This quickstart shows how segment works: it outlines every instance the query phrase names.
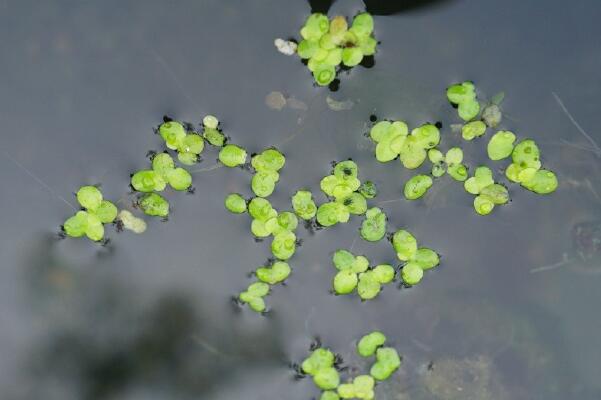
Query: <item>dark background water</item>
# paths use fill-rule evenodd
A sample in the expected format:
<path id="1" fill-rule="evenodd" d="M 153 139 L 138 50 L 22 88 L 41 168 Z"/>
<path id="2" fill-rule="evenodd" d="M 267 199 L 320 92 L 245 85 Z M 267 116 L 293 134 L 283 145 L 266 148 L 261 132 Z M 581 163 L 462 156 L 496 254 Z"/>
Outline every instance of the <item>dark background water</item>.
<path id="1" fill-rule="evenodd" d="M 303 360 L 314 337 L 342 355 L 352 375 L 367 370 L 368 364 L 352 355 L 355 341 L 371 329 L 382 329 L 405 359 L 395 378 L 378 386 L 378 399 L 600 399 L 599 363 L 601 359 L 599 262 L 570 264 L 532 274 L 530 270 L 575 256 L 572 229 L 576 223 L 600 220 L 600 158 L 560 106 L 557 95 L 583 130 L 598 140 L 601 81 L 601 7 L 597 0 L 502 1 L 455 0 L 376 18 L 376 36 L 381 42 L 373 69 L 357 68 L 342 76 L 338 92 L 313 87 L 309 72 L 296 58 L 283 56 L 272 46 L 275 37 L 294 37 L 310 9 L 305 1 L 119 1 L 90 2 L 68 1 L 0 1 L 0 116 L 1 120 L 0 191 L 0 398 L 6 399 L 308 399 L 319 394 L 308 379 L 295 381 L 289 364 Z M 323 201 L 318 182 L 329 170 L 331 161 L 352 157 L 360 166 L 360 178 L 375 180 L 381 192 L 371 204 L 400 198 L 403 182 L 413 174 L 396 163 L 378 164 L 365 137 L 370 115 L 405 120 L 411 127 L 427 121 L 442 121 L 443 148 L 461 145 L 472 168 L 484 162 L 499 170 L 504 163 L 490 163 L 484 150 L 487 139 L 463 143 L 449 125 L 459 121 L 443 95 L 447 84 L 468 79 L 475 81 L 483 99 L 505 91 L 503 127 L 540 143 L 544 165 L 557 172 L 561 185 L 555 194 L 543 198 L 511 185 L 512 203 L 483 218 L 474 214 L 470 197 L 459 184 L 442 177 L 422 202 L 383 202 L 391 230 L 403 227 L 413 232 L 421 243 L 442 253 L 442 264 L 412 290 L 387 286 L 376 300 L 363 303 L 356 297 L 330 295 L 331 252 L 342 247 L 368 255 L 373 263 L 395 262 L 389 243 L 368 244 L 357 238 L 360 218 L 313 235 L 299 228 L 303 244 L 290 263 L 294 270 L 286 286 L 277 286 L 267 300 L 272 311 L 264 318 L 232 304 L 230 298 L 249 284 L 248 274 L 270 256 L 268 242 L 256 243 L 249 231 L 249 218 L 226 213 L 221 202 L 231 190 L 250 195 L 248 172 L 222 168 L 194 174 L 195 195 L 167 193 L 173 209 L 168 223 L 152 220 L 145 235 L 107 231 L 113 242 L 106 249 L 82 240 L 56 240 L 59 225 L 72 214 L 73 194 L 80 185 L 101 183 L 104 196 L 128 207 L 128 174 L 147 166 L 146 151 L 162 149 L 152 130 L 165 114 L 197 124 L 208 113 L 218 116 L 227 135 L 251 152 L 277 144 L 288 158 L 272 201 L 280 210 L 288 207 L 290 194 L 307 186 Z M 267 94 L 276 90 L 305 103 L 307 109 L 270 109 L 264 101 Z M 338 0 L 329 13 L 351 16 L 361 9 L 361 2 Z M 354 105 L 348 111 L 331 111 L 326 97 Z M 203 163 L 196 169 L 213 166 L 217 152 L 205 150 Z"/>

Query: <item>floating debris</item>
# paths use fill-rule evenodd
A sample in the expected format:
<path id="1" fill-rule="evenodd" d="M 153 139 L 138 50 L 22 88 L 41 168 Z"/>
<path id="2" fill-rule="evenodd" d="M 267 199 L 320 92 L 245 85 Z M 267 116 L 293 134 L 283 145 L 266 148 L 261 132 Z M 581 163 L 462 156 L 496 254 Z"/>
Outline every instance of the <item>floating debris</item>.
<path id="1" fill-rule="evenodd" d="M 279 38 L 278 38 L 274 40 L 274 44 L 278 51 L 283 54 L 286 55 L 290 56 L 295 54 L 297 50 L 297 43 L 293 41 L 286 40 Z"/>
<path id="2" fill-rule="evenodd" d="M 335 100 L 329 96 L 326 97 L 326 102 L 329 108 L 334 111 L 344 111 L 352 109 L 354 105 L 354 103 L 352 100 L 348 100 L 340 101 Z"/>
<path id="3" fill-rule="evenodd" d="M 117 217 L 122 223 L 124 228 L 130 230 L 138 235 L 146 231 L 147 225 L 143 219 L 135 217 L 130 211 L 126 210 L 121 210 Z"/>

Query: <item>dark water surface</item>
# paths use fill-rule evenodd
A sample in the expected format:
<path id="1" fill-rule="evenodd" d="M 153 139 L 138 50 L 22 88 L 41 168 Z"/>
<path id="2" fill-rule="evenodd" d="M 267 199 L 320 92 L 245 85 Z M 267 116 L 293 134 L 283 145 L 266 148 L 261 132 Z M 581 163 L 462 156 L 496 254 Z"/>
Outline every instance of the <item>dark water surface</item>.
<path id="1" fill-rule="evenodd" d="M 1 120 L 0 191 L 0 399 L 309 399 L 319 394 L 309 379 L 295 381 L 289 364 L 303 360 L 314 337 L 342 355 L 351 375 L 367 370 L 368 364 L 354 355 L 354 341 L 371 329 L 381 329 L 404 357 L 402 368 L 390 381 L 378 385 L 378 399 L 600 399 L 601 321 L 601 258 L 589 247 L 585 263 L 580 255 L 590 237 L 575 236 L 575 225 L 601 221 L 601 159 L 561 107 L 560 101 L 583 130 L 601 143 L 598 118 L 601 107 L 601 7 L 597 0 L 499 1 L 459 0 L 376 18 L 376 36 L 381 42 L 373 69 L 357 68 L 342 76 L 338 92 L 313 87 L 309 72 L 297 59 L 277 53 L 272 40 L 295 36 L 310 8 L 305 1 L 277 0 L 231 1 L 206 0 L 169 2 L 0 1 L 0 116 Z M 161 140 L 151 132 L 165 114 L 197 124 L 208 113 L 218 116 L 231 140 L 253 152 L 277 144 L 288 158 L 272 201 L 280 210 L 288 206 L 288 198 L 297 188 L 308 187 L 323 201 L 318 180 L 329 172 L 331 161 L 352 157 L 360 166 L 360 178 L 376 181 L 381 193 L 371 204 L 400 198 L 403 182 L 413 174 L 396 163 L 378 164 L 364 135 L 371 116 L 406 120 L 411 127 L 427 121 L 442 121 L 443 148 L 461 145 L 472 168 L 484 162 L 499 171 L 504 164 L 487 161 L 484 139 L 464 143 L 449 125 L 459 121 L 443 95 L 447 84 L 470 78 L 486 98 L 505 91 L 503 127 L 540 143 L 544 165 L 556 172 L 561 182 L 557 192 L 544 198 L 511 185 L 512 203 L 483 218 L 474 214 L 470 197 L 459 184 L 442 177 L 423 201 L 382 203 L 389 217 L 389 229 L 408 228 L 422 244 L 442 253 L 442 265 L 415 288 L 400 290 L 389 284 L 376 300 L 363 303 L 355 296 L 334 297 L 329 292 L 332 275 L 331 251 L 352 247 L 376 263 L 396 261 L 388 243 L 369 244 L 357 239 L 360 219 L 312 234 L 300 227 L 303 244 L 290 262 L 294 274 L 266 299 L 273 312 L 263 317 L 232 304 L 230 298 L 249 284 L 248 274 L 269 257 L 269 242 L 256 243 L 249 231 L 248 217 L 230 215 L 222 205 L 225 194 L 235 190 L 250 196 L 248 172 L 222 168 L 194 174 L 195 195 L 168 193 L 173 209 L 168 223 L 152 220 L 145 235 L 107 231 L 113 242 L 105 249 L 84 240 L 56 240 L 57 227 L 72 213 L 73 193 L 80 185 L 101 183 L 106 197 L 128 207 L 128 174 L 147 166 L 146 151 L 161 149 Z M 306 110 L 287 107 L 278 111 L 266 106 L 265 97 L 274 90 L 306 103 Z M 360 9 L 360 2 L 339 0 L 330 12 L 352 15 Z M 349 111 L 331 111 L 326 97 L 354 104 Z M 217 152 L 205 150 L 200 168 L 213 166 Z M 559 267 L 531 270 L 565 261 Z"/>

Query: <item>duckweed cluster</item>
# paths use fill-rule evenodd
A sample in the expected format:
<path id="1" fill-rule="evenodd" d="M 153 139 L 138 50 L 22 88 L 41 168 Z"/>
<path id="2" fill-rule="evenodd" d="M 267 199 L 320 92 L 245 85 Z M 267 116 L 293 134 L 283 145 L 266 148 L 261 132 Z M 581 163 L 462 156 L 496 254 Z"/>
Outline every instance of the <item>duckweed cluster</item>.
<path id="1" fill-rule="evenodd" d="M 492 171 L 487 166 L 481 166 L 476 169 L 474 175 L 465 181 L 464 185 L 466 192 L 476 195 L 474 199 L 474 208 L 479 215 L 486 215 L 491 213 L 496 205 L 502 205 L 509 202 L 509 194 L 507 188 L 500 184 L 494 182 Z"/>
<path id="2" fill-rule="evenodd" d="M 403 283 L 409 286 L 415 285 L 423 279 L 424 272 L 439 265 L 440 259 L 438 254 L 434 251 L 428 248 L 423 247 L 419 247 L 416 239 L 411 233 L 405 230 L 399 230 L 392 235 L 392 244 L 393 248 L 396 253 L 399 260 L 405 263 L 402 267 L 401 272 L 401 276 Z"/>
<path id="3" fill-rule="evenodd" d="M 79 237 L 86 236 L 93 241 L 101 241 L 104 237 L 104 224 L 112 223 L 116 218 L 118 213 L 118 209 L 112 202 L 103 199 L 101 191 L 96 186 L 82 186 L 77 192 L 76 197 L 78 202 L 84 210 L 80 211 L 65 221 L 62 227 L 66 235 L 73 237 Z"/>
<path id="4" fill-rule="evenodd" d="M 396 274 L 395 270 L 391 265 L 382 264 L 369 269 L 369 260 L 364 256 L 356 256 L 346 250 L 340 249 L 335 252 L 332 260 L 334 265 L 338 271 L 333 280 L 333 289 L 336 294 L 341 295 L 350 294 L 356 290 L 362 300 L 367 300 L 375 298 L 379 293 L 383 285 L 392 282 Z"/>
<path id="5" fill-rule="evenodd" d="M 540 152 L 538 147 L 534 140 L 526 139 L 521 141 L 516 145 L 511 154 L 512 159 L 512 163 L 505 171 L 506 176 L 510 181 L 521 184 L 521 186 L 537 194 L 548 194 L 556 190 L 558 183 L 556 176 L 552 171 L 542 169 L 542 164 L 540 160 Z"/>
<path id="6" fill-rule="evenodd" d="M 387 217 L 385 213 L 378 207 L 374 207 L 367 210 L 365 214 L 365 218 L 362 223 L 360 230 L 360 236 L 365 240 L 371 242 L 376 242 L 380 240 L 384 237 L 386 233 L 386 229 Z"/>
<path id="7" fill-rule="evenodd" d="M 262 153 L 254 155 L 251 160 L 251 164 L 255 171 L 255 173 L 252 178 L 251 187 L 256 196 L 261 197 L 267 197 L 271 195 L 275 189 L 275 185 L 279 180 L 279 171 L 285 164 L 285 156 L 277 150 L 272 148 L 263 151 Z"/>
<path id="8" fill-rule="evenodd" d="M 199 161 L 199 157 L 204 148 L 204 139 L 197 132 L 187 132 L 183 125 L 180 122 L 171 120 L 163 123 L 159 127 L 159 133 L 165 142 L 166 147 L 172 150 L 176 150 L 178 155 L 178 159 L 182 164 L 189 165 L 194 165 Z"/>
<path id="9" fill-rule="evenodd" d="M 318 208 L 316 214 L 317 222 L 322 226 L 327 227 L 332 226 L 338 223 L 347 223 L 351 215 L 363 215 L 367 210 L 367 201 L 365 196 L 360 193 L 361 183 L 358 177 L 358 166 L 352 159 L 335 164 L 333 173 L 323 178 L 320 183 L 320 188 L 328 197 L 331 201 L 321 204 Z"/>
<path id="10" fill-rule="evenodd" d="M 409 133 L 407 124 L 402 121 L 392 121 L 384 120 L 375 124 L 370 131 L 370 137 L 376 143 L 375 154 L 377 160 L 383 163 L 391 161 L 398 157 L 405 168 L 410 169 L 415 169 L 422 165 L 427 156 L 427 151 L 438 145 L 440 141 L 440 132 L 437 126 L 432 124 L 424 124 L 414 129 Z"/>
<path id="11" fill-rule="evenodd" d="M 477 117 L 480 111 L 480 105 L 477 99 L 474 83 L 468 81 L 461 83 L 452 85 L 447 88 L 447 97 L 450 103 L 457 107 L 459 117 L 465 121 L 470 121 Z M 474 135 L 474 132 L 478 132 L 481 128 L 481 126 L 468 134 L 464 133 L 464 137 L 467 136 L 466 139 L 471 136 L 471 138 L 481 135 Z"/>
<path id="12" fill-rule="evenodd" d="M 430 149 L 428 152 L 428 158 L 433 164 L 431 173 L 433 177 L 437 178 L 442 176 L 446 173 L 454 179 L 461 182 L 467 180 L 468 168 L 463 163 L 463 152 L 461 148 L 457 147 L 453 147 L 444 154 L 437 148 Z"/>
<path id="13" fill-rule="evenodd" d="M 340 360 L 331 350 L 320 347 L 312 351 L 309 357 L 303 361 L 300 368 L 302 373 L 311 376 L 315 385 L 322 391 L 320 400 L 358 399 L 367 400 L 374 400 L 376 382 L 388 379 L 401 365 L 401 358 L 396 350 L 391 347 L 384 347 L 386 340 L 384 334 L 378 331 L 374 331 L 361 338 L 357 345 L 356 350 L 359 355 L 366 358 L 375 356 L 375 361 L 371 366 L 369 374 L 359 375 L 352 378 L 342 384 L 337 364 Z"/>
<path id="14" fill-rule="evenodd" d="M 365 12 L 355 16 L 350 27 L 345 16 L 335 16 L 330 21 L 326 15 L 319 13 L 310 14 L 300 32 L 302 39 L 297 47 L 297 53 L 301 59 L 306 61 L 309 69 L 312 73 L 316 83 L 321 86 L 327 86 L 334 81 L 341 65 L 347 68 L 351 68 L 360 64 L 365 56 L 372 56 L 376 53 L 377 42 L 373 35 L 374 24 L 372 16 Z"/>

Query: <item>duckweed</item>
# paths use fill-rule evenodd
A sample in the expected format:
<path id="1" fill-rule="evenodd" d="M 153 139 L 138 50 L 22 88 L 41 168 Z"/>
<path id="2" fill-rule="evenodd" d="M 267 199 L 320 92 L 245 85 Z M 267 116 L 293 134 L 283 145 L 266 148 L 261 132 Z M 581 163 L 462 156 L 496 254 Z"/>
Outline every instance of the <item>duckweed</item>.
<path id="1" fill-rule="evenodd" d="M 431 177 L 427 175 L 416 175 L 408 180 L 405 184 L 404 189 L 404 195 L 406 199 L 411 200 L 415 200 L 423 196 L 433 184 L 433 181 Z"/>
<path id="2" fill-rule="evenodd" d="M 362 337 L 358 343 L 357 348 L 357 353 L 363 357 L 369 357 L 375 354 L 376 350 L 386 342 L 386 336 L 382 333 L 378 331 L 374 331 Z"/>
<path id="3" fill-rule="evenodd" d="M 237 193 L 230 193 L 225 199 L 224 203 L 227 210 L 235 214 L 240 214 L 246 212 L 247 208 L 247 203 L 245 199 L 241 195 Z"/>
<path id="4" fill-rule="evenodd" d="M 365 218 L 361 225 L 360 231 L 360 235 L 363 239 L 367 241 L 374 242 L 381 240 L 385 236 L 386 232 L 386 228 L 387 216 L 380 208 L 375 207 L 369 209 L 365 214 Z"/>
<path id="5" fill-rule="evenodd" d="M 348 383 L 342 384 L 338 387 L 338 394 L 340 398 L 345 399 L 354 399 L 371 400 L 375 398 L 375 394 L 374 389 L 375 385 L 375 381 L 373 377 L 369 375 L 362 375 L 355 377 L 352 383 Z"/>
<path id="6" fill-rule="evenodd" d="M 160 195 L 156 193 L 147 193 L 137 202 L 141 210 L 146 214 L 150 216 L 167 217 L 169 213 L 169 202 Z"/>
<path id="7" fill-rule="evenodd" d="M 462 136 L 464 140 L 470 141 L 485 134 L 487 126 L 483 121 L 477 120 L 478 121 L 473 121 L 466 124 L 462 127 Z"/>
<path id="8" fill-rule="evenodd" d="M 488 155 L 491 160 L 496 161 L 509 157 L 512 153 L 514 148 L 514 144 L 516 137 L 514 133 L 509 131 L 499 131 L 494 135 L 492 136 L 487 146 L 487 151 Z"/>
<path id="9" fill-rule="evenodd" d="M 314 202 L 312 198 L 312 192 L 304 190 L 298 190 L 292 197 L 292 205 L 295 212 L 297 216 L 305 220 L 309 220 L 316 216 L 317 211 L 317 207 Z"/>
<path id="10" fill-rule="evenodd" d="M 251 160 L 251 164 L 254 169 L 259 172 L 277 172 L 284 167 L 285 163 L 285 156 L 277 150 L 273 148 L 269 148 L 260 153 L 253 156 Z"/>
<path id="11" fill-rule="evenodd" d="M 335 355 L 330 350 L 323 348 L 318 348 L 313 351 L 309 357 L 302 362 L 301 366 L 301 370 L 307 375 L 314 376 L 319 370 L 333 367 L 335 360 Z"/>
<path id="12" fill-rule="evenodd" d="M 141 170 L 132 175 L 131 180 L 132 187 L 137 191 L 147 193 L 155 191 L 163 191 L 168 183 L 174 190 L 182 191 L 187 190 L 192 185 L 192 178 L 189 172 L 182 168 L 176 167 L 170 155 L 165 153 L 161 153 L 154 156 L 152 160 L 152 170 Z"/>
<path id="13" fill-rule="evenodd" d="M 365 181 L 360 186 L 358 191 L 367 199 L 372 199 L 376 197 L 377 195 L 377 188 L 375 184 L 371 181 Z"/>
<path id="14" fill-rule="evenodd" d="M 232 168 L 246 163 L 247 156 L 247 152 L 242 148 L 236 145 L 230 144 L 226 144 L 220 151 L 218 157 L 222 164 L 228 167 Z"/>
<path id="15" fill-rule="evenodd" d="M 111 202 L 103 199 L 102 194 L 98 188 L 94 186 L 84 186 L 79 188 L 76 197 L 79 203 L 85 210 L 79 211 L 73 216 L 67 219 L 64 223 L 62 227 L 66 235 L 73 237 L 78 237 L 87 236 L 90 240 L 99 241 L 104 238 L 104 224 L 113 222 L 116 218 L 118 213 L 117 207 Z"/>
<path id="16" fill-rule="evenodd" d="M 526 139 L 521 141 L 516 145 L 511 154 L 513 163 L 506 169 L 505 174 L 509 180 L 520 184 L 525 188 L 537 194 L 549 194 L 556 190 L 558 183 L 556 176 L 553 172 L 541 168 L 542 164 L 540 160 L 540 150 L 534 141 L 530 139 Z"/>
<path id="17" fill-rule="evenodd" d="M 393 372 L 400 368 L 401 360 L 395 348 L 388 347 L 383 347 L 376 350 L 376 363 L 371 367 L 370 374 L 372 377 L 379 381 L 387 380 Z"/>
<path id="18" fill-rule="evenodd" d="M 317 210 L 316 215 L 317 222 L 321 225 L 325 227 L 332 226 L 338 223 L 344 223 L 349 221 L 350 214 L 346 206 L 340 203 L 336 202 L 329 202 L 323 204 L 319 206 Z"/>
<path id="19" fill-rule="evenodd" d="M 406 262 L 401 271 L 401 276 L 405 284 L 410 285 L 414 285 L 420 282 L 423 276 L 424 270 L 432 269 L 438 265 L 440 260 L 438 254 L 429 248 L 419 247 L 416 239 L 412 234 L 405 230 L 399 230 L 392 236 L 392 244 L 399 260 Z"/>
<path id="20" fill-rule="evenodd" d="M 321 400 L 338 400 L 340 399 L 339 395 L 336 392 L 330 390 L 322 392 L 320 399 Z"/>
<path id="21" fill-rule="evenodd" d="M 255 195 L 259 197 L 267 197 L 271 195 L 275 189 L 276 184 L 279 180 L 279 176 L 278 172 L 272 171 L 257 171 L 253 176 L 251 180 L 251 188 Z"/>
<path id="22" fill-rule="evenodd" d="M 465 121 L 470 121 L 476 117 L 480 111 L 480 106 L 477 100 L 476 95 L 475 88 L 472 82 L 467 81 L 462 83 L 452 85 L 447 88 L 447 97 L 450 102 L 458 107 L 458 113 L 461 119 Z"/>
<path id="23" fill-rule="evenodd" d="M 372 299 L 379 293 L 383 284 L 389 283 L 394 279 L 395 271 L 390 265 L 379 265 L 372 269 L 369 269 L 369 260 L 363 256 L 355 256 L 348 251 L 340 249 L 336 251 L 333 256 L 333 262 L 338 271 L 333 280 L 333 288 L 335 293 L 339 295 L 350 294 L 356 289 L 360 297 L 364 300 Z"/>
<path id="24" fill-rule="evenodd" d="M 282 282 L 287 279 L 291 272 L 291 269 L 287 262 L 279 261 L 275 261 L 271 266 L 261 267 L 256 270 L 255 273 L 258 279 L 263 282 L 272 285 Z"/>
<path id="25" fill-rule="evenodd" d="M 296 250 L 296 236 L 293 232 L 287 231 L 282 231 L 284 232 L 277 233 L 274 237 L 271 244 L 271 250 L 273 255 L 277 258 L 281 260 L 287 260 L 292 257 Z"/>
<path id="26" fill-rule="evenodd" d="M 254 282 L 249 285 L 246 291 L 239 293 L 238 299 L 242 302 L 247 304 L 254 311 L 260 313 L 266 311 L 266 305 L 264 299 L 265 296 L 269 293 L 270 289 L 269 285 L 263 282 Z"/>
<path id="27" fill-rule="evenodd" d="M 358 14 L 354 19 L 350 28 L 345 17 L 341 16 L 333 17 L 330 21 L 324 14 L 314 13 L 309 16 L 300 31 L 302 39 L 297 47 L 297 53 L 301 59 L 307 60 L 307 66 L 312 73 L 316 83 L 321 86 L 328 86 L 336 77 L 340 63 L 347 67 L 353 67 L 359 64 L 365 56 L 371 56 L 375 54 L 377 42 L 373 37 L 373 19 L 369 13 Z"/>
<path id="28" fill-rule="evenodd" d="M 204 148 L 204 140 L 201 136 L 194 132 L 188 133 L 180 122 L 174 121 L 169 121 L 160 125 L 159 130 L 160 135 L 164 140 L 167 147 L 178 152 L 178 158 L 181 163 L 188 165 L 192 165 L 197 162 L 200 154 Z"/>
<path id="29" fill-rule="evenodd" d="M 481 215 L 486 215 L 492 212 L 495 205 L 501 205 L 509 202 L 509 194 L 506 187 L 502 185 L 494 183 L 492 172 L 488 167 L 482 166 L 475 169 L 475 175 L 465 181 L 464 186 L 465 190 L 469 193 L 476 195 L 473 205 L 477 213 Z"/>

